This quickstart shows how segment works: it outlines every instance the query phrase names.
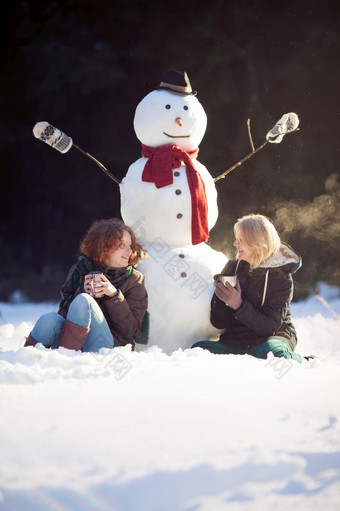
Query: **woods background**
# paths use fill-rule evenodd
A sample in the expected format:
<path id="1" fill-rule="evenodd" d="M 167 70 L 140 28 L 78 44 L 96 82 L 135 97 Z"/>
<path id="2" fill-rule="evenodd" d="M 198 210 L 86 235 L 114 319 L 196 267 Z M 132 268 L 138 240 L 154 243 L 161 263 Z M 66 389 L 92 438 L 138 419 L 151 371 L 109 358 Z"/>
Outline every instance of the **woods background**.
<path id="1" fill-rule="evenodd" d="M 13 292 L 20 289 L 29 300 L 58 300 L 60 287 L 77 254 L 79 241 L 94 219 L 120 216 L 119 188 L 91 161 L 75 149 L 63 155 L 33 137 L 32 128 L 38 121 L 45 120 L 72 137 L 75 143 L 95 157 L 120 179 L 124 177 L 130 164 L 140 157 L 140 144 L 133 130 L 134 111 L 140 100 L 158 85 L 165 70 L 170 67 L 186 71 L 208 116 L 208 127 L 200 148 L 199 159 L 215 178 L 251 151 L 246 124 L 249 117 L 255 148 L 264 142 L 266 133 L 285 112 L 296 112 L 300 118 L 300 131 L 285 137 L 281 144 L 267 146 L 223 180 L 218 181 L 219 218 L 208 243 L 233 257 L 233 223 L 243 214 L 259 212 L 271 217 L 284 240 L 292 245 L 303 256 L 303 267 L 297 274 L 295 299 L 304 297 L 321 280 L 340 286 L 339 258 L 340 240 L 339 122 L 340 116 L 339 94 L 340 8 L 336 2 L 305 0 L 291 2 L 221 1 L 86 1 L 26 1 L 8 2 L 2 7 L 1 54 L 1 153 L 0 250 L 1 256 L 0 301 L 14 300 Z"/>

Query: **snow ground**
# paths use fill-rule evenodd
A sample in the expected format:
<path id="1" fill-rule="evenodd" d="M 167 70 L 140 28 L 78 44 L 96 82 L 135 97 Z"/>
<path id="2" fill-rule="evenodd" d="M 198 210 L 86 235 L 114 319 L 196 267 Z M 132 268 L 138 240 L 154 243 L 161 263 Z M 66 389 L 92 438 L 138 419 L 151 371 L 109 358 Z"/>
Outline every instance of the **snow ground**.
<path id="1" fill-rule="evenodd" d="M 321 284 L 319 300 L 314 295 L 303 302 L 293 304 L 293 318 L 299 337 L 298 352 L 303 355 L 314 354 L 321 359 L 303 367 L 295 362 L 276 359 L 259 360 L 248 356 L 216 356 L 202 350 L 179 350 L 168 356 L 155 346 L 143 352 L 131 352 L 127 347 L 104 351 L 100 354 L 83 354 L 61 349 L 53 351 L 42 348 L 23 348 L 24 338 L 42 313 L 56 309 L 56 304 L 18 304 L 0 303 L 0 509 L 7 511 L 80 511 L 230 511 L 285 510 L 293 506 L 300 511 L 325 508 L 329 511 L 340 509 L 340 291 Z"/>

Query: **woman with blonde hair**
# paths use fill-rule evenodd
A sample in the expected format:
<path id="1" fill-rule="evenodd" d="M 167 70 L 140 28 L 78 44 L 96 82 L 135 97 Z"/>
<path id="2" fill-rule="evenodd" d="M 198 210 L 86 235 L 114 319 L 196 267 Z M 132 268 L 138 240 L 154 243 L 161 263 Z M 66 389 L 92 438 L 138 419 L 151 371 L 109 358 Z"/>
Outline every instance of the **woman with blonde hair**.
<path id="1" fill-rule="evenodd" d="M 26 340 L 25 346 L 34 346 L 39 342 L 48 347 L 56 348 L 61 347 L 76 350 L 95 352 L 104 347 L 109 348 L 130 344 L 133 350 L 135 343 L 135 338 L 141 335 L 143 319 L 147 309 L 147 294 L 144 284 L 144 277 L 135 267 L 139 261 L 145 257 L 145 253 L 136 240 L 135 233 L 118 218 L 95 221 L 85 235 L 80 244 L 80 254 L 76 263 L 72 267 L 61 290 L 62 297 L 58 312 L 50 312 L 40 317 Z"/>
<path id="2" fill-rule="evenodd" d="M 218 341 L 200 341 L 192 347 L 200 347 L 217 354 L 249 354 L 259 358 L 267 358 L 267 353 L 272 352 L 275 357 L 283 357 L 301 362 L 310 357 L 304 357 L 294 352 L 297 342 L 296 332 L 291 319 L 290 303 L 293 295 L 293 281 L 292 276 L 302 265 L 301 257 L 290 247 L 282 242 L 273 224 L 267 217 L 257 214 L 250 214 L 239 219 L 234 226 L 236 258 L 228 261 L 221 275 L 237 275 L 236 287 L 227 282 L 222 284 L 220 275 L 215 276 L 215 292 L 212 299 L 210 320 L 215 327 L 224 330 Z"/>

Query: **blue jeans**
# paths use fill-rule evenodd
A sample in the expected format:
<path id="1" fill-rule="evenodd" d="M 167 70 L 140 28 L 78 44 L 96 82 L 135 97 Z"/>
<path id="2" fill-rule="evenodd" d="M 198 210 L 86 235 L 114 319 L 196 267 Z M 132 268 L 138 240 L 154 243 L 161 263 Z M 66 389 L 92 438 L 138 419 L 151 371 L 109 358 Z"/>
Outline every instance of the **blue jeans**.
<path id="1" fill-rule="evenodd" d="M 291 350 L 285 342 L 279 339 L 272 338 L 259 345 L 246 350 L 239 348 L 236 346 L 230 346 L 218 341 L 217 342 L 211 341 L 201 341 L 194 344 L 191 348 L 199 347 L 210 351 L 215 354 L 248 354 L 258 358 L 266 359 L 269 352 L 272 352 L 275 357 L 283 357 L 289 359 L 293 359 L 302 364 L 303 357 Z"/>
<path id="2" fill-rule="evenodd" d="M 71 304 L 66 319 L 90 330 L 82 349 L 83 352 L 98 352 L 101 347 L 113 348 L 114 344 L 114 339 L 102 311 L 95 299 L 88 294 L 82 293 L 75 298 Z M 58 348 L 59 338 L 65 322 L 65 319 L 57 313 L 51 312 L 45 314 L 38 319 L 31 333 L 32 336 L 36 341 L 54 349 Z"/>

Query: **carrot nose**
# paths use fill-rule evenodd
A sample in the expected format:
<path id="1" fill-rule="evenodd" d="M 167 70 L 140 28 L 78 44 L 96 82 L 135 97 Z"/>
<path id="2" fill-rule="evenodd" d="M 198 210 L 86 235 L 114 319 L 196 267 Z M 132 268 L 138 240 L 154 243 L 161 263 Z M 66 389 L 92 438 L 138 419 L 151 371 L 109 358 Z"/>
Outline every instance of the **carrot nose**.
<path id="1" fill-rule="evenodd" d="M 177 117 L 175 120 L 175 121 L 180 127 L 183 126 L 183 122 L 181 118 Z"/>

